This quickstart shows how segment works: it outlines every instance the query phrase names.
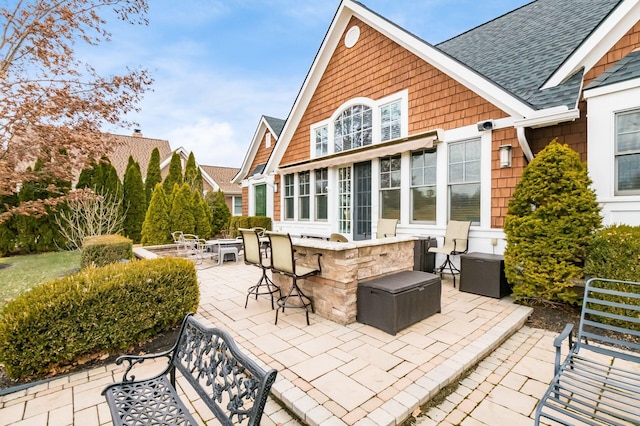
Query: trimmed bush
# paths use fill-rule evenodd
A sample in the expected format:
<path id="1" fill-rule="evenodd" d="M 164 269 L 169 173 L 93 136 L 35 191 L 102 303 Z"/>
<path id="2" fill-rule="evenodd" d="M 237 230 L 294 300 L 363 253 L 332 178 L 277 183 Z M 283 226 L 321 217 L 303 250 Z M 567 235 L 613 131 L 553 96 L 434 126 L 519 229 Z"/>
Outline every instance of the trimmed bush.
<path id="1" fill-rule="evenodd" d="M 99 236 L 92 236 L 84 238 L 81 257 L 81 268 L 85 268 L 89 266 L 104 266 L 112 263 L 116 263 L 123 259 L 129 260 L 133 258 L 132 245 L 132 240 L 119 235 L 101 235 Z"/>
<path id="2" fill-rule="evenodd" d="M 640 282 L 640 226 L 614 225 L 603 228 L 596 232 L 590 241 L 588 254 L 585 265 L 585 274 L 594 277 Z"/>
<path id="3" fill-rule="evenodd" d="M 229 224 L 228 228 L 229 232 L 229 237 L 232 238 L 238 237 L 240 235 L 238 229 L 241 228 L 253 228 L 258 227 L 263 228 L 267 230 L 272 230 L 272 222 L 271 218 L 264 216 L 234 216 L 229 219 Z"/>
<path id="4" fill-rule="evenodd" d="M 186 314 L 197 309 L 199 301 L 199 289 L 194 262 L 177 258 L 162 258 L 110 265 L 99 268 L 88 268 L 78 273 L 56 280 L 45 283 L 21 295 L 6 305 L 0 316 L 0 360 L 4 365 L 7 375 L 12 378 L 21 378 L 39 376 L 71 364 L 82 357 L 104 351 L 122 351 L 178 324 Z"/>

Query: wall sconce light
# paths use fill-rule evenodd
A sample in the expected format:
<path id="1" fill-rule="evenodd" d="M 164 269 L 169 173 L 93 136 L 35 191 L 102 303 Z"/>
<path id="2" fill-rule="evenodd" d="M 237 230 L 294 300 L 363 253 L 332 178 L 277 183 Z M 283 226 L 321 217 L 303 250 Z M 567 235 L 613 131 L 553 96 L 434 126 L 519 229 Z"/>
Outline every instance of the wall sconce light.
<path id="1" fill-rule="evenodd" d="M 274 193 L 277 193 L 278 191 L 278 183 L 274 183 L 273 186 Z"/>
<path id="2" fill-rule="evenodd" d="M 512 163 L 512 145 L 508 144 L 509 145 L 502 145 L 499 147 L 500 161 L 500 167 L 503 168 L 511 167 Z"/>

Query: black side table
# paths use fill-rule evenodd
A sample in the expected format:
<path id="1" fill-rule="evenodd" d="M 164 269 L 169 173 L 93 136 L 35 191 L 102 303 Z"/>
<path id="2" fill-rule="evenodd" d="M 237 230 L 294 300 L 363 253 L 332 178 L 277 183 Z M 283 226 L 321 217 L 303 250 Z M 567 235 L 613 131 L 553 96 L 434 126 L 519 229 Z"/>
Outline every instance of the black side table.
<path id="1" fill-rule="evenodd" d="M 496 298 L 501 298 L 511 294 L 511 289 L 506 280 L 504 269 L 504 260 L 502 255 L 498 255 L 482 253 L 469 253 L 460 256 L 461 266 L 461 273 L 459 290 L 465 292 Z"/>

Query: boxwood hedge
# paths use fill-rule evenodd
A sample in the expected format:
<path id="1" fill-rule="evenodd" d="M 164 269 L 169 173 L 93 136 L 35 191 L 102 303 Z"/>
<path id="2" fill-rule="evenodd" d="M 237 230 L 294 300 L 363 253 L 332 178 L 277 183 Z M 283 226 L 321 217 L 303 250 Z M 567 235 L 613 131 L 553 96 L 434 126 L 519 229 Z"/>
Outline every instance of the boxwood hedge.
<path id="1" fill-rule="evenodd" d="M 199 301 L 199 289 L 194 264 L 187 260 L 175 258 L 162 258 L 107 265 L 103 267 L 89 267 L 75 274 L 42 284 L 23 294 L 7 304 L 0 314 L 0 360 L 4 365 L 7 375 L 12 378 L 21 378 L 44 375 L 48 372 L 74 362 L 84 356 L 98 352 L 121 351 L 179 323 L 187 313 L 197 309 Z"/>

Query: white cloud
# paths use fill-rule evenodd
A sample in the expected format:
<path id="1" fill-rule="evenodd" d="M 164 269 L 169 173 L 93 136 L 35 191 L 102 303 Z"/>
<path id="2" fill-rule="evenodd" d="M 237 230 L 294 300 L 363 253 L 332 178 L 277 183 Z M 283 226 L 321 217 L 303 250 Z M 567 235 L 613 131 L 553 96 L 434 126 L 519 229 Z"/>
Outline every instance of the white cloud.
<path id="1" fill-rule="evenodd" d="M 171 143 L 172 148 L 176 149 L 181 146 L 190 152 L 193 152 L 197 162 L 203 165 L 221 165 L 233 167 L 239 167 L 243 157 L 237 156 L 247 148 L 241 143 L 237 139 L 231 124 L 227 122 L 217 122 L 207 118 L 200 118 L 192 124 L 182 126 L 176 128 L 168 133 L 167 136 Z"/>

